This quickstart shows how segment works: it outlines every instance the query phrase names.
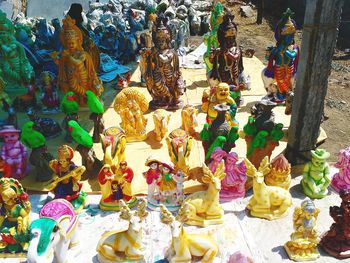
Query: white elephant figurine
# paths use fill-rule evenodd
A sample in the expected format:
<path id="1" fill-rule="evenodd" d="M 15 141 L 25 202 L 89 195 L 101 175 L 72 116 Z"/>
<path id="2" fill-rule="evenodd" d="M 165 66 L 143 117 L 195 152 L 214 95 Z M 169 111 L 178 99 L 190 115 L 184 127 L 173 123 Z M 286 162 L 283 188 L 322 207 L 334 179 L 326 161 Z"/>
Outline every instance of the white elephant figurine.
<path id="1" fill-rule="evenodd" d="M 78 219 L 74 211 L 74 207 L 69 202 L 64 199 L 56 199 L 44 205 L 39 214 L 39 219 L 33 221 L 30 226 L 30 231 L 31 237 L 28 249 L 27 258 L 27 263 L 46 263 L 53 262 L 54 258 L 56 263 L 62 263 L 67 262 L 67 253 L 69 248 L 71 248 L 77 244 L 77 237 L 78 237 L 76 229 L 78 225 Z"/>

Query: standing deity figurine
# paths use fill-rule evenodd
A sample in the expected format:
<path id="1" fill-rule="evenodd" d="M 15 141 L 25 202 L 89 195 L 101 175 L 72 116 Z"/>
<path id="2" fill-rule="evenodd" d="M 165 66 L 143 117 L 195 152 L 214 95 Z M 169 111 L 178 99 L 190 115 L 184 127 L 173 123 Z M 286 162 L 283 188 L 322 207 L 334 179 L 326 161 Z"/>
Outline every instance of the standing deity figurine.
<path id="1" fill-rule="evenodd" d="M 350 147 L 345 148 L 347 149 L 342 149 L 339 153 L 338 155 L 339 159 L 335 166 L 335 167 L 339 169 L 339 172 L 334 175 L 331 182 L 333 188 L 338 192 L 343 189 L 350 191 Z"/>
<path id="2" fill-rule="evenodd" d="M 41 83 L 40 81 L 41 95 L 41 101 L 44 106 L 43 113 L 58 113 L 60 104 L 58 92 L 57 87 L 57 81 L 56 76 L 52 73 L 48 71 L 45 71 L 41 73 L 40 77 Z"/>

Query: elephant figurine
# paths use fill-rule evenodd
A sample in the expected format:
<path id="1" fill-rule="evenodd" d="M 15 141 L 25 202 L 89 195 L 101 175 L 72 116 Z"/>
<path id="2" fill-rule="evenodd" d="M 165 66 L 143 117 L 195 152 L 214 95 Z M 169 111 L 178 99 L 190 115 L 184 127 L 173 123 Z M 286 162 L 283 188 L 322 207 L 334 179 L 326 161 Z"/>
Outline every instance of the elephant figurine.
<path id="1" fill-rule="evenodd" d="M 53 262 L 54 258 L 56 263 L 62 263 L 67 262 L 67 254 L 68 250 L 77 244 L 77 239 L 78 235 L 76 230 L 78 225 L 78 218 L 74 212 L 74 208 L 66 199 L 56 199 L 44 205 L 39 214 L 39 218 L 33 221 L 30 226 L 30 241 L 28 249 L 27 258 L 27 263 L 44 263 Z"/>

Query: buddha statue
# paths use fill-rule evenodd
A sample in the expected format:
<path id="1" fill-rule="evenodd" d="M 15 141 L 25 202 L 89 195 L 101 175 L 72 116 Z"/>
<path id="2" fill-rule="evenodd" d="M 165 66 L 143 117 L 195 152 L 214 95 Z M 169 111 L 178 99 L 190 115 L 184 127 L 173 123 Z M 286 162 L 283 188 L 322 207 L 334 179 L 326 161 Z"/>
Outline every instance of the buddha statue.
<path id="1" fill-rule="evenodd" d="M 101 81 L 97 76 L 91 56 L 82 47 L 83 36 L 79 28 L 75 25 L 75 21 L 69 16 L 62 20 L 63 24 L 63 27 L 60 33 L 60 39 L 64 48 L 58 60 L 59 68 L 58 81 L 60 90 L 65 93 L 72 90 L 77 96 L 79 105 L 85 105 L 85 92 L 90 89 L 96 96 L 100 97 L 104 89 Z"/>

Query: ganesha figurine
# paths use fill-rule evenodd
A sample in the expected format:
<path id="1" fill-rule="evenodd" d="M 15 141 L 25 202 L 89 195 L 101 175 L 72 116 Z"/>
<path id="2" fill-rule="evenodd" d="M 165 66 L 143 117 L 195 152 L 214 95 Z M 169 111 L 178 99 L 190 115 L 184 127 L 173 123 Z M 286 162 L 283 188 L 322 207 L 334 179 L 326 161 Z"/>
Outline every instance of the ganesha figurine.
<path id="1" fill-rule="evenodd" d="M 343 189 L 350 191 L 350 147 L 345 148 L 347 149 L 343 149 L 339 152 L 338 157 L 338 161 L 335 165 L 335 167 L 339 169 L 339 172 L 334 175 L 331 182 L 332 187 L 338 192 Z"/>
<path id="2" fill-rule="evenodd" d="M 291 234 L 290 238 L 291 240 L 285 243 L 284 247 L 290 259 L 297 261 L 310 261 L 315 260 L 320 257 L 320 255 L 317 249 L 317 246 L 320 241 L 320 239 L 317 232 L 316 225 L 317 218 L 320 211 L 314 204 L 310 199 L 306 199 L 306 200 L 302 202 L 301 207 L 295 208 L 293 216 L 293 224 L 295 232 Z"/>
<path id="3" fill-rule="evenodd" d="M 0 257 L 11 257 L 16 256 L 23 257 L 28 249 L 29 236 L 29 217 L 31 209 L 31 205 L 29 201 L 29 196 L 24 190 L 22 186 L 16 179 L 10 178 L 0 178 L 0 206 L 1 210 L 0 215 Z"/>
<path id="4" fill-rule="evenodd" d="M 291 166 L 287 159 L 285 158 L 283 154 L 280 154 L 271 161 L 270 165 L 270 169 L 271 169 L 270 173 L 265 176 L 265 183 L 268 185 L 274 186 L 278 186 L 288 190 L 291 182 Z"/>

